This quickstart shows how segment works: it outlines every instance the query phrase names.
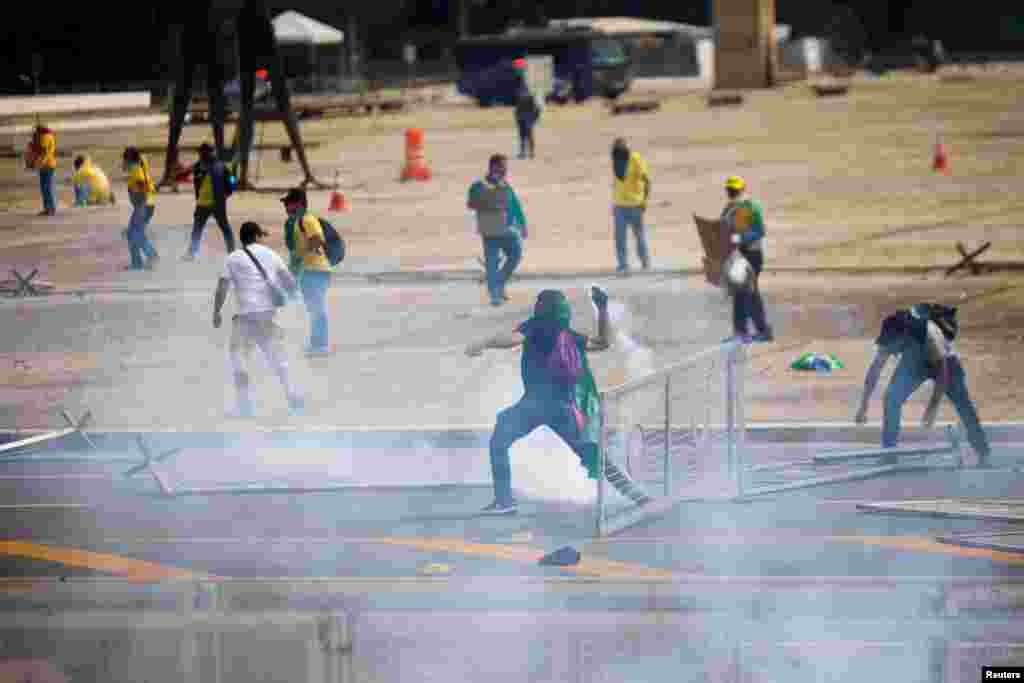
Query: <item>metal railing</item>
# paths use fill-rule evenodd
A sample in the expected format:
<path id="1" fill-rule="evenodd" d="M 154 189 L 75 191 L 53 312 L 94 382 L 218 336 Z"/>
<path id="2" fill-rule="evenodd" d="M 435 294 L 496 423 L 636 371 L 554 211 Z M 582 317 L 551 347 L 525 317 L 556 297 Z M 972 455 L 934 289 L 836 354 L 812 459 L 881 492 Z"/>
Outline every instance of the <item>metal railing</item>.
<path id="1" fill-rule="evenodd" d="M 609 519 L 609 503 L 604 478 L 598 479 L 595 534 L 602 537 L 666 510 L 680 500 L 690 497 L 739 497 L 744 493 L 742 452 L 745 439 L 744 380 L 748 356 L 746 345 L 729 342 L 704 350 L 670 366 L 601 392 L 601 434 L 599 471 L 603 472 L 609 459 L 641 483 L 661 483 L 658 497 L 648 505 L 628 507 L 613 519 Z M 660 443 L 647 439 L 646 435 L 660 432 Z M 631 444 L 639 432 L 639 451 Z"/>

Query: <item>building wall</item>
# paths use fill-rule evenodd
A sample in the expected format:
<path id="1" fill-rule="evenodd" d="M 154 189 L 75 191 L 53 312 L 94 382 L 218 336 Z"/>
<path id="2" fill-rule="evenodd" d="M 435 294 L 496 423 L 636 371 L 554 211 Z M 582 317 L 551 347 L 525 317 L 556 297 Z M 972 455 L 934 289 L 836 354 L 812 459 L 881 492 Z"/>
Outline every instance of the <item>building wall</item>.
<path id="1" fill-rule="evenodd" d="M 721 89 L 737 89 L 770 87 L 774 81 L 776 61 L 772 32 L 775 24 L 775 0 L 713 0 L 713 15 L 716 34 L 715 61 L 715 87 Z"/>

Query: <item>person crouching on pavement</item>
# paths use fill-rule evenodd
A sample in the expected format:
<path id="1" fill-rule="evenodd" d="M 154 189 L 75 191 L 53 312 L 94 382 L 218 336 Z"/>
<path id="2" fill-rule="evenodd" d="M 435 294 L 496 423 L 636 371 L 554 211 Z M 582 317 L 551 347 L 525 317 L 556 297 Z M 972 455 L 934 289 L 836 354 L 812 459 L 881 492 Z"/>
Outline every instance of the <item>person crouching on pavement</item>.
<path id="1" fill-rule="evenodd" d="M 953 403 L 967 433 L 968 440 L 978 456 L 978 467 L 988 467 L 991 449 L 966 385 L 966 375 L 958 354 L 954 351 L 950 334 L 946 335 L 936 322 L 923 315 L 917 315 L 911 311 L 900 311 L 884 319 L 877 339 L 875 356 L 866 374 L 861 403 L 854 420 L 859 425 L 866 422 L 868 405 L 884 367 L 893 356 L 901 357 L 884 394 L 882 449 L 895 448 L 898 442 L 903 404 L 926 380 L 933 380 L 933 391 L 922 419 L 922 425 L 927 428 L 932 426 L 943 395 L 947 395 Z M 890 465 L 897 461 L 894 456 L 883 460 Z"/>
<path id="2" fill-rule="evenodd" d="M 765 232 L 762 208 L 756 200 L 744 197 L 746 182 L 737 175 L 727 177 L 725 188 L 728 199 L 720 218 L 730 229 L 732 242 L 741 255 L 749 262 L 753 274 L 750 286 L 737 289 L 733 295 L 733 314 L 734 336 L 728 339 L 745 342 L 770 342 L 774 340 L 773 332 L 766 320 L 765 310 L 758 283 L 764 262 L 762 244 Z M 748 333 L 748 322 L 752 319 L 757 332 L 752 338 Z"/>
<path id="3" fill-rule="evenodd" d="M 500 307 L 507 299 L 506 284 L 520 262 L 522 255 L 522 240 L 527 239 L 527 226 L 522 207 L 515 192 L 507 180 L 507 157 L 497 154 L 490 157 L 487 177 L 475 182 L 468 191 L 467 207 L 476 212 L 478 231 L 483 241 L 487 287 L 491 305 Z M 498 269 L 499 254 L 504 254 L 504 266 Z"/>
<path id="4" fill-rule="evenodd" d="M 148 161 L 134 146 L 126 148 L 123 154 L 123 163 L 128 176 L 128 192 L 132 210 L 128 228 L 124 234 L 129 243 L 130 259 L 129 270 L 153 269 L 159 260 L 159 256 L 146 234 L 146 229 L 155 212 L 156 187 L 149 168 Z M 147 257 L 144 263 L 142 258 L 143 254 Z"/>
<path id="5" fill-rule="evenodd" d="M 293 292 L 298 285 L 279 254 L 259 243 L 267 234 L 257 223 L 247 222 L 240 227 L 241 248 L 228 255 L 218 282 L 214 300 L 213 328 L 220 328 L 222 323 L 222 309 L 230 289 L 234 286 L 237 302 L 238 313 L 233 317 L 229 351 L 229 360 L 237 396 L 237 408 L 228 414 L 233 417 L 251 417 L 253 413 L 250 378 L 245 369 L 245 359 L 253 347 L 259 347 L 283 386 L 290 413 L 297 414 L 304 409 L 304 400 L 290 383 L 287 358 L 283 343 L 284 333 L 274 320 L 277 306 L 271 293 L 271 286 L 279 287 L 285 292 Z"/>
<path id="6" fill-rule="evenodd" d="M 588 363 L 587 352 L 608 350 L 612 336 L 607 294 L 602 288 L 592 287 L 591 297 L 598 309 L 598 336 L 592 339 L 571 329 L 571 307 L 564 293 L 559 290 L 544 290 L 538 295 L 532 317 L 514 329 L 468 345 L 465 352 L 470 356 L 480 356 L 485 349 L 506 349 L 522 347 L 521 372 L 525 393 L 519 402 L 499 413 L 489 445 L 495 500 L 482 511 L 489 515 L 514 514 L 518 509 L 511 490 L 510 446 L 544 424 L 555 432 L 575 453 L 591 479 L 599 477 L 600 397 Z M 617 490 L 638 504 L 645 504 L 651 500 L 623 471 L 606 459 L 604 475 Z"/>
<path id="7" fill-rule="evenodd" d="M 75 170 L 72 179 L 76 207 L 82 207 L 117 203 L 111 189 L 109 179 L 100 167 L 94 163 L 90 157 L 80 155 L 74 159 L 73 166 Z"/>

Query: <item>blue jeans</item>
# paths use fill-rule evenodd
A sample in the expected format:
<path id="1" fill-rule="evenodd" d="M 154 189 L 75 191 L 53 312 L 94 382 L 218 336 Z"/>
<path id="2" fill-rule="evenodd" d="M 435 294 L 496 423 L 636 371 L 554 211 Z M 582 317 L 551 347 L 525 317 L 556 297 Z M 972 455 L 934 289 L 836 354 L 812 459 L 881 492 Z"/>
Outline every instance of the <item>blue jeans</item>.
<path id="1" fill-rule="evenodd" d="M 222 205 L 215 207 L 203 207 L 197 206 L 194 213 L 194 221 L 189 254 L 194 258 L 198 253 L 200 244 L 205 226 L 211 216 L 214 217 L 223 234 L 228 255 L 234 251 L 235 245 L 233 236 L 226 212 L 226 206 Z"/>
<path id="2" fill-rule="evenodd" d="M 919 344 L 907 344 L 884 395 L 882 448 L 891 448 L 897 445 L 903 404 L 916 389 L 930 377 L 923 346 Z M 953 403 L 967 433 L 968 440 L 980 458 L 988 458 L 990 447 L 967 389 L 965 372 L 959 359 L 951 356 L 948 360 L 950 377 L 945 394 Z"/>
<path id="3" fill-rule="evenodd" d="M 300 277 L 300 285 L 306 309 L 310 319 L 311 330 L 308 348 L 315 351 L 327 351 L 328 343 L 327 292 L 330 282 L 330 271 L 318 271 L 304 270 Z"/>
<path id="4" fill-rule="evenodd" d="M 739 336 L 748 334 L 748 321 L 752 320 L 758 334 L 767 334 L 771 331 L 766 319 L 764 304 L 759 288 L 759 275 L 763 268 L 763 252 L 759 250 L 746 250 L 740 249 L 741 254 L 748 260 L 755 275 L 752 286 L 748 288 L 741 288 L 733 293 L 733 312 L 734 334 Z"/>
<path id="5" fill-rule="evenodd" d="M 87 183 L 82 183 L 74 186 L 75 202 L 76 206 L 84 207 L 88 205 L 89 197 L 91 193 L 91 189 Z"/>
<path id="6" fill-rule="evenodd" d="M 627 246 L 627 227 L 631 225 L 636 239 L 638 256 L 644 268 L 649 268 L 650 262 L 645 227 L 643 221 L 643 210 L 639 207 L 627 207 L 615 206 L 613 210 L 615 229 L 615 244 L 618 267 L 621 271 L 628 267 Z"/>
<path id="7" fill-rule="evenodd" d="M 559 402 L 524 396 L 518 403 L 498 413 L 495 428 L 489 443 L 490 460 L 496 501 L 511 502 L 511 474 L 509 450 L 513 443 L 529 434 L 542 425 L 550 427 L 577 455 L 583 464 L 587 465 L 587 455 L 575 419 L 567 402 Z"/>
<path id="8" fill-rule="evenodd" d="M 488 292 L 492 302 L 500 302 L 505 291 L 505 286 L 521 260 L 522 252 L 520 237 L 516 234 L 503 237 L 484 237 L 483 240 Z M 504 253 L 505 259 L 504 265 L 499 271 L 498 264 L 500 252 Z"/>
<path id="9" fill-rule="evenodd" d="M 153 216 L 155 207 L 147 205 L 133 208 L 127 233 L 127 237 L 129 244 L 131 263 L 132 269 L 141 269 L 144 265 L 142 258 L 143 252 L 147 258 L 152 258 L 156 252 L 146 235 L 145 230 Z"/>
<path id="10" fill-rule="evenodd" d="M 489 453 L 496 501 L 505 504 L 512 503 L 510 458 L 509 449 L 516 441 L 526 436 L 541 426 L 546 426 L 557 434 L 575 453 L 584 467 L 596 478 L 600 475 L 599 455 L 594 444 L 589 444 L 583 440 L 572 409 L 568 402 L 526 395 L 514 405 L 500 412 L 497 417 L 495 429 L 489 442 Z M 641 487 L 616 465 L 606 458 L 603 476 L 623 495 L 641 505 L 650 500 Z"/>
<path id="11" fill-rule="evenodd" d="M 53 192 L 53 188 L 55 169 L 44 168 L 39 170 L 39 174 L 40 186 L 44 208 L 46 211 L 55 211 L 56 206 Z"/>

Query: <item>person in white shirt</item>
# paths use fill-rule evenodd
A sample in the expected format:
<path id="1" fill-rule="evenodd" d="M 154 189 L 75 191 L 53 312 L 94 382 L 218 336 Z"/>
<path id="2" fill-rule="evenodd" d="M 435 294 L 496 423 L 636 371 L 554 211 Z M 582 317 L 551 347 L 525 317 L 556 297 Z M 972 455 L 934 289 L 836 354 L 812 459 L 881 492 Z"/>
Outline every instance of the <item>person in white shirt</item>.
<path id="1" fill-rule="evenodd" d="M 231 416 L 250 417 L 254 413 L 249 378 L 244 361 L 254 345 L 261 349 L 284 388 L 290 413 L 301 413 L 305 402 L 289 381 L 287 358 L 282 342 L 284 333 L 274 321 L 276 307 L 272 291 L 274 287 L 289 293 L 296 292 L 297 283 L 280 256 L 258 242 L 268 234 L 256 223 L 248 222 L 241 226 L 240 234 L 241 248 L 234 251 L 226 258 L 223 271 L 218 281 L 214 303 L 213 326 L 218 329 L 222 323 L 221 310 L 226 300 L 229 289 L 234 287 L 239 312 L 233 316 L 229 353 L 229 358 L 233 379 L 237 392 L 237 411 L 230 412 Z"/>
<path id="2" fill-rule="evenodd" d="M 854 421 L 860 425 L 866 422 L 868 404 L 884 367 L 892 356 L 901 357 L 884 395 L 882 448 L 891 448 L 897 445 L 903 404 L 926 380 L 933 380 L 933 390 L 922 420 L 923 427 L 932 427 L 943 394 L 950 398 L 966 430 L 968 440 L 978 456 L 978 467 L 989 467 L 990 446 L 967 388 L 966 375 L 958 354 L 953 350 L 952 338 L 957 332 L 951 328 L 947 334 L 934 320 L 929 319 L 926 306 L 916 306 L 910 311 L 900 311 L 883 320 L 880 334 L 876 341 L 876 355 L 866 375 L 862 399 Z M 888 457 L 885 462 L 895 462 L 895 457 Z"/>

